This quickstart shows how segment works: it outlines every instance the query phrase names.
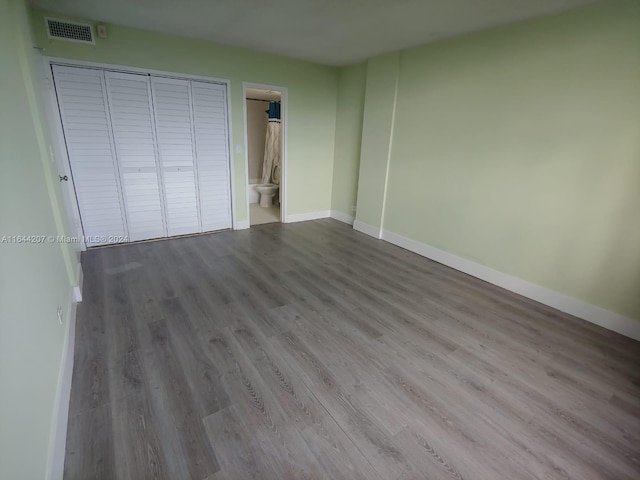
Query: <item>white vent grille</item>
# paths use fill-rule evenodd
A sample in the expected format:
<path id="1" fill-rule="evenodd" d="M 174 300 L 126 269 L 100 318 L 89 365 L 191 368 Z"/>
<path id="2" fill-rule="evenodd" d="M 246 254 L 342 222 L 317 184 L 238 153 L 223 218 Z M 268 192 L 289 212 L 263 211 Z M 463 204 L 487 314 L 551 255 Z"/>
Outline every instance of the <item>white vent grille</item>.
<path id="1" fill-rule="evenodd" d="M 66 21 L 50 18 L 45 18 L 46 22 L 48 35 L 49 38 L 78 42 L 82 43 L 95 44 L 92 25 L 88 24 Z"/>

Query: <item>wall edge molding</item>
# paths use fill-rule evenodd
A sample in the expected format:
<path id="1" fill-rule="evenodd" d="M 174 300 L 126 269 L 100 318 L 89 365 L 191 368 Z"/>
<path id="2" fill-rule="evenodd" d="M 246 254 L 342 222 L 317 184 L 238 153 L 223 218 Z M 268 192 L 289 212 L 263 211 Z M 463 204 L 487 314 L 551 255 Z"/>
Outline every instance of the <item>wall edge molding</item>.
<path id="1" fill-rule="evenodd" d="M 342 212 L 337 210 L 331 210 L 330 215 L 330 217 L 334 219 L 350 225 L 354 225 L 355 217 Z"/>
<path id="2" fill-rule="evenodd" d="M 379 227 L 373 226 L 365 223 L 356 219 L 353 224 L 353 229 L 365 234 L 373 237 L 377 239 L 382 239 L 383 230 Z"/>
<path id="3" fill-rule="evenodd" d="M 82 293 L 84 276 L 81 262 L 78 262 L 77 273 L 76 277 L 77 281 L 77 285 L 73 286 L 73 298 L 74 302 L 78 303 L 82 302 Z"/>
<path id="4" fill-rule="evenodd" d="M 304 213 L 287 215 L 285 219 L 285 223 L 292 223 L 313 220 L 325 218 L 329 218 L 331 215 L 331 210 L 322 210 L 320 211 L 306 212 Z"/>
<path id="5" fill-rule="evenodd" d="M 250 228 L 250 225 L 249 220 L 238 220 L 235 225 L 234 230 L 242 230 Z"/>
<path id="6" fill-rule="evenodd" d="M 589 303 L 513 276 L 439 249 L 429 245 L 400 235 L 385 229 L 382 233 L 382 239 L 395 245 L 480 279 L 584 320 L 633 339 L 640 341 L 640 322 L 633 319 Z"/>

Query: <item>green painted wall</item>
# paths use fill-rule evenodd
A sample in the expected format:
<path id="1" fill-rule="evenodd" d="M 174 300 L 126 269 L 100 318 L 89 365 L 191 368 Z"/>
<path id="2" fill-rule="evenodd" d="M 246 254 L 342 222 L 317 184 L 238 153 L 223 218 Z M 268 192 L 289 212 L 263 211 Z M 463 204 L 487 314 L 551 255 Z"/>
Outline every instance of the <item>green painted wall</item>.
<path id="1" fill-rule="evenodd" d="M 483 32 L 402 52 L 395 124 L 385 214 L 385 229 L 635 319 L 640 317 L 640 1 L 620 0 L 580 9 L 564 14 Z"/>
<path id="2" fill-rule="evenodd" d="M 288 87 L 288 116 L 287 215 L 331 209 L 338 69 L 272 55 L 186 38 L 108 24 L 108 39 L 97 38 L 95 46 L 47 39 L 43 12 L 32 11 L 32 25 L 38 46 L 43 47 L 48 56 L 198 75 L 231 80 L 232 132 L 234 150 L 232 154 L 235 178 L 235 206 L 237 220 L 246 220 L 244 132 L 242 81 Z M 242 145 L 242 153 L 235 153 L 235 145 Z M 49 14 L 57 18 L 69 18 L 55 14 Z"/>
<path id="3" fill-rule="evenodd" d="M 394 124 L 394 113 L 396 106 L 396 93 L 399 77 L 399 66 L 400 54 L 396 52 L 375 57 L 368 60 L 360 163 L 357 204 L 356 220 L 371 226 L 381 228 L 383 224 L 383 215 L 387 177 Z"/>
<path id="4" fill-rule="evenodd" d="M 366 63 L 363 63 L 339 69 L 338 94 L 336 118 L 332 203 L 331 209 L 352 217 L 356 214 L 352 209 L 356 204 L 357 198 L 358 180 L 360 159 L 366 75 L 367 68 Z"/>
<path id="5" fill-rule="evenodd" d="M 65 336 L 67 332 L 71 286 L 75 281 L 77 263 L 74 250 L 66 246 L 47 241 L 40 244 L 0 243 L 0 384 L 2 388 L 0 401 L 0 479 L 44 479 L 54 416 L 54 407 Z M 60 208 L 61 198 L 55 170 L 49 158 L 47 131 L 44 121 L 40 96 L 33 86 L 36 75 L 36 54 L 32 47 L 28 13 L 22 0 L 0 0 L 0 155 L 2 166 L 0 178 L 0 236 L 54 235 L 67 234 L 66 216 Z M 64 310 L 65 324 L 59 325 L 56 311 L 59 304 Z"/>
<path id="6" fill-rule="evenodd" d="M 31 114 L 34 119 L 34 126 L 46 179 L 48 193 L 51 199 L 54 218 L 58 235 L 68 235 L 69 231 L 75 236 L 76 232 L 64 204 L 64 200 L 60 183 L 58 177 L 58 165 L 51 156 L 50 146 L 52 146 L 51 131 L 45 108 L 45 96 L 46 84 L 43 77 L 43 64 L 41 52 L 33 48 L 35 44 L 30 25 L 30 12 L 28 7 L 24 7 L 25 2 L 21 0 L 16 0 L 15 12 L 18 16 L 20 40 L 18 46 L 20 51 L 22 68 Z M 69 279 L 72 285 L 76 285 L 81 248 L 79 244 L 68 243 L 59 245 L 62 250 Z"/>

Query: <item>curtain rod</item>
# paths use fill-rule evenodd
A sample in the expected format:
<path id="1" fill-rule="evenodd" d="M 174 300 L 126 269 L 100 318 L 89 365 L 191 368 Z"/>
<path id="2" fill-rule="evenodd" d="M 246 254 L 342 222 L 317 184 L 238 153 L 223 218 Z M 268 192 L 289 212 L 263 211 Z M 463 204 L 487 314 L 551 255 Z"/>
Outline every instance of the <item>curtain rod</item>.
<path id="1" fill-rule="evenodd" d="M 264 102 L 278 101 L 280 100 L 268 100 L 253 98 L 247 97 L 246 100 L 265 101 Z"/>

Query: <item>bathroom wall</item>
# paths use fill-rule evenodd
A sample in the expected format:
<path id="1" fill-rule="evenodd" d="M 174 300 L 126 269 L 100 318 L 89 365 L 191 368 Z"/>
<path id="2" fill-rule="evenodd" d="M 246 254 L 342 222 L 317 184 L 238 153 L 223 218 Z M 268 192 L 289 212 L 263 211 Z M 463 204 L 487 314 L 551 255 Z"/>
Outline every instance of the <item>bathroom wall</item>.
<path id="1" fill-rule="evenodd" d="M 247 106 L 247 144 L 248 152 L 248 176 L 250 184 L 257 184 L 262 183 L 262 168 L 268 119 L 266 111 L 268 110 L 269 102 L 260 100 L 252 100 L 248 99 L 246 102 Z"/>

